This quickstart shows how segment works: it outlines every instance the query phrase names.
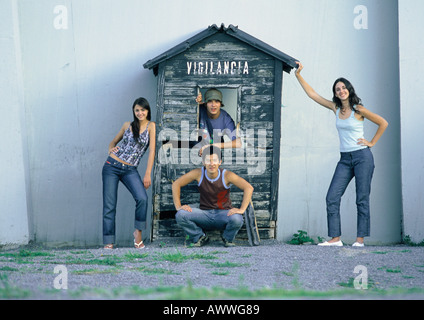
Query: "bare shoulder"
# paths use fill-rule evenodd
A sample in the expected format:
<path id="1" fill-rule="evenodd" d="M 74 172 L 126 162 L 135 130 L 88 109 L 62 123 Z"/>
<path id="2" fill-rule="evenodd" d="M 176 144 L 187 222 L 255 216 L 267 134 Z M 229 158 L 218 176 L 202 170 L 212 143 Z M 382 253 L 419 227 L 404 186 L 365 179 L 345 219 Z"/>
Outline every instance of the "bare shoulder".
<path id="1" fill-rule="evenodd" d="M 374 115 L 373 113 L 362 105 L 356 105 L 356 110 L 362 117 L 367 118 Z"/>
<path id="2" fill-rule="evenodd" d="M 202 168 L 197 168 L 192 170 L 188 173 L 191 173 L 191 176 L 196 178 L 196 180 L 200 180 L 200 178 L 202 174 Z"/>
<path id="3" fill-rule="evenodd" d="M 224 174 L 225 183 L 228 185 L 231 184 L 233 184 L 241 189 L 246 189 L 244 188 L 251 185 L 243 178 L 239 176 L 233 172 L 228 170 L 226 170 Z"/>
<path id="4" fill-rule="evenodd" d="M 151 121 L 148 124 L 148 128 L 149 134 L 155 133 L 156 131 L 156 126 L 155 122 Z"/>
<path id="5" fill-rule="evenodd" d="M 129 121 L 126 122 L 125 121 L 122 127 L 123 130 L 127 130 L 128 128 L 131 124 L 131 122 Z"/>
<path id="6" fill-rule="evenodd" d="M 361 113 L 365 111 L 365 112 L 368 111 L 363 105 L 357 105 L 356 108 L 357 111 Z"/>
<path id="7" fill-rule="evenodd" d="M 174 183 L 184 186 L 190 183 L 195 180 L 199 182 L 201 177 L 202 172 L 201 168 L 198 168 L 194 169 L 185 174 L 176 180 Z"/>
<path id="8" fill-rule="evenodd" d="M 365 118 L 380 126 L 388 127 L 388 123 L 384 118 L 377 114 L 373 112 L 372 112 L 363 106 L 361 105 L 357 105 L 357 111 Z"/>
<path id="9" fill-rule="evenodd" d="M 122 138 L 122 136 L 126 130 L 130 127 L 131 123 L 132 122 L 127 121 L 129 122 L 124 122 L 124 123 L 121 128 L 118 134 L 119 136 L 120 134 Z"/>
<path id="10" fill-rule="evenodd" d="M 229 180 L 239 177 L 238 175 L 231 171 L 227 169 L 226 169 L 224 173 L 224 175 L 225 179 L 229 179 Z"/>

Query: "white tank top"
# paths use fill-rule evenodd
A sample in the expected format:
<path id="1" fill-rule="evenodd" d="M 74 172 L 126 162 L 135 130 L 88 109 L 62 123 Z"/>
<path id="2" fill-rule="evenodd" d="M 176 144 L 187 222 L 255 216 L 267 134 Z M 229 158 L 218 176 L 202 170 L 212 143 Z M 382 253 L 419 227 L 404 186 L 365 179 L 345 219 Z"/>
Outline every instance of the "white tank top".
<path id="1" fill-rule="evenodd" d="M 352 110 L 350 117 L 344 120 L 339 118 L 340 109 L 337 109 L 336 114 L 336 126 L 339 134 L 340 144 L 340 152 L 351 152 L 367 148 L 368 146 L 358 145 L 358 139 L 364 138 L 364 121 L 356 120 L 354 110 Z"/>

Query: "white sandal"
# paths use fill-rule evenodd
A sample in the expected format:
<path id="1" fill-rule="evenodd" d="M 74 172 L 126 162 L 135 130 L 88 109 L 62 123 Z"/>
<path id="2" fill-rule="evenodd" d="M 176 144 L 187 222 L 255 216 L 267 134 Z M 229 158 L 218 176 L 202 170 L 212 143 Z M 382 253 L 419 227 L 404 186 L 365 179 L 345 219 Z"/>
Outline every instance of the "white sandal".
<path id="1" fill-rule="evenodd" d="M 134 240 L 134 247 L 138 249 L 143 249 L 145 248 L 145 244 L 144 246 L 143 241 L 141 241 L 138 243 L 137 244 L 135 238 Z"/>

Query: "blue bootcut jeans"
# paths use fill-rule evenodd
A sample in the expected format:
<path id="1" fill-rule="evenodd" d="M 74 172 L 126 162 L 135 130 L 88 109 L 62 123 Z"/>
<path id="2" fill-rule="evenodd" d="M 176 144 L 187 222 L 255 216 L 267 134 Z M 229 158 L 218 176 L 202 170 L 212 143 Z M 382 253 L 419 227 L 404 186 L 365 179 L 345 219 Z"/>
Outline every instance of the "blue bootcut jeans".
<path id="1" fill-rule="evenodd" d="M 227 216 L 229 210 L 204 210 L 197 208 L 192 208 L 192 213 L 184 210 L 179 210 L 176 215 L 176 220 L 179 226 L 183 228 L 183 229 L 189 237 L 189 241 L 196 243 L 204 234 L 204 230 L 224 230 L 222 235 L 227 241 L 232 242 L 243 224 L 243 215 L 237 214 Z"/>
<path id="2" fill-rule="evenodd" d="M 118 189 L 119 181 L 121 181 L 130 192 L 132 195 L 136 203 L 135 208 L 135 221 L 134 225 L 136 229 L 141 230 L 146 229 L 147 200 L 147 194 L 137 169 L 138 167 L 126 165 L 110 157 L 109 156 L 103 167 L 102 173 L 103 185 L 103 240 L 104 244 L 111 244 L 115 243 L 115 221 Z"/>
<path id="3" fill-rule="evenodd" d="M 357 237 L 366 237 L 370 235 L 370 207 L 369 203 L 371 188 L 371 183 L 374 170 L 374 159 L 370 149 L 368 148 L 352 152 L 343 152 L 337 166 L 326 197 L 327 211 L 328 233 L 328 237 L 337 237 L 341 236 L 341 230 L 340 207 L 341 198 L 353 177 L 355 177 L 356 191 L 357 219 Z"/>

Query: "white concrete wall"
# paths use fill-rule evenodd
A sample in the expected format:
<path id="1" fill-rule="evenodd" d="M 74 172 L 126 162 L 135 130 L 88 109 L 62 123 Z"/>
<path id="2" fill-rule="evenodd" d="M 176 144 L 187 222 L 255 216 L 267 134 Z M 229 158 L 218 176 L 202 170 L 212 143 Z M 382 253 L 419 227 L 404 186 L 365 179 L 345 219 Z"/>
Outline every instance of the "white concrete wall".
<path id="1" fill-rule="evenodd" d="M 108 145 L 125 121 L 132 120 L 132 103 L 137 97 L 144 96 L 154 105 L 156 89 L 154 75 L 142 70 L 142 65 L 150 56 L 148 51 L 152 30 L 147 23 L 144 3 L 137 1 L 61 1 L 58 8 L 58 1 L 19 1 L 19 9 L 24 70 L 26 122 L 28 130 L 28 143 L 31 177 L 31 195 L 33 226 L 32 235 L 35 241 L 43 243 L 89 245 L 101 244 L 102 224 L 102 193 L 101 170 L 107 155 Z M 126 189 L 121 187 L 119 195 L 117 223 L 117 241 L 120 245 L 130 243 L 134 222 L 134 201 Z"/>
<path id="2" fill-rule="evenodd" d="M 5 48 L 10 51 L 7 60 L 12 81 L 3 79 L 0 89 L 8 91 L 11 85 L 18 95 L 9 94 L 9 104 L 17 107 L 2 122 L 2 130 L 13 138 L 4 141 L 6 149 L 18 146 L 22 153 L 13 164 L 21 173 L 13 187 L 2 179 L 1 188 L 5 190 L 14 211 L 24 212 L 27 206 L 31 238 L 40 243 L 87 245 L 101 244 L 101 224 L 102 196 L 101 169 L 107 154 L 107 146 L 124 121 L 131 120 L 131 105 L 135 98 L 143 95 L 155 107 L 157 82 L 152 72 L 142 68 L 143 63 L 213 24 L 231 24 L 300 60 L 305 64 L 304 76 L 319 93 L 330 99 L 332 82 L 340 75 L 350 79 L 367 107 L 385 117 L 390 123 L 390 127 L 374 150 L 376 165 L 372 195 L 372 242 L 395 242 L 400 240 L 401 211 L 399 91 L 397 21 L 397 1 L 391 0 L 285 0 L 267 0 L 259 3 L 253 0 L 216 1 L 196 0 L 124 0 L 120 1 L 104 0 L 11 0 L 1 3 L 1 14 L 6 17 L 11 3 L 16 3 L 16 21 L 1 20 L 7 27 Z M 305 96 L 293 75 L 284 74 L 279 208 L 278 239 L 286 239 L 300 228 L 315 236 L 326 236 L 325 195 L 338 158 L 338 142 L 333 115 L 317 106 Z M 133 200 L 125 188 L 121 188 L 118 201 L 117 240 L 120 244 L 129 243 L 133 226 Z M 344 239 L 354 238 L 356 231 L 356 215 L 354 191 L 351 187 L 344 198 L 342 219 Z M 354 7 L 364 5 L 368 10 L 368 29 L 358 30 L 354 27 Z M 27 232 L 8 232 L 5 241 L 25 240 Z M 375 126 L 366 124 L 368 138 L 375 132 Z M 21 58 L 16 59 L 12 51 L 20 44 Z M 13 137 L 12 132 L 22 133 L 19 138 Z M 6 176 L 11 178 L 16 176 L 7 170 Z M 145 162 L 139 167 L 142 175 Z M 21 127 L 14 125 L 19 119 Z M 17 221 L 8 214 L 7 219 Z"/>
<path id="3" fill-rule="evenodd" d="M 424 86 L 423 76 L 424 72 L 424 42 L 418 39 L 424 34 L 424 23 L 422 17 L 424 10 L 424 2 L 417 0 L 399 0 L 399 19 L 400 23 L 399 34 L 400 60 L 401 123 L 402 179 L 403 210 L 404 220 L 404 236 L 410 236 L 412 241 L 417 243 L 424 240 L 424 150 L 423 146 L 424 136 L 424 131 L 422 127 L 422 119 L 424 119 L 424 110 L 423 106 L 424 96 L 423 90 Z"/>
<path id="4" fill-rule="evenodd" d="M 287 34 L 281 31 L 292 54 L 304 64 L 303 76 L 317 92 L 328 99 L 332 100 L 332 85 L 339 76 L 350 80 L 367 108 L 388 120 L 390 126 L 373 150 L 376 167 L 372 184 L 371 203 L 371 236 L 367 243 L 399 242 L 401 234 L 400 140 L 397 18 L 397 1 L 350 1 L 299 1 L 297 6 L 282 15 L 280 30 L 292 30 Z M 284 78 L 283 92 L 282 135 L 278 234 L 280 239 L 288 239 L 299 229 L 306 230 L 312 236 L 327 237 L 327 226 L 325 197 L 340 154 L 334 114 L 318 105 L 306 96 L 294 76 Z M 356 211 L 354 182 L 353 180 L 341 201 L 342 240 L 353 242 L 356 237 Z M 367 29 L 357 29 L 354 23 L 359 16 L 354 10 L 359 4 L 367 8 Z M 377 127 L 367 120 L 365 127 L 365 138 L 371 140 Z"/>
<path id="5" fill-rule="evenodd" d="M 24 119 L 22 73 L 19 24 L 17 8 L 13 0 L 2 0 L 0 8 L 0 113 L 0 135 L 1 139 L 0 176 L 0 245 L 6 245 L 27 244 L 29 240 L 27 197 L 26 183 L 28 179 L 26 143 L 26 133 Z"/>

